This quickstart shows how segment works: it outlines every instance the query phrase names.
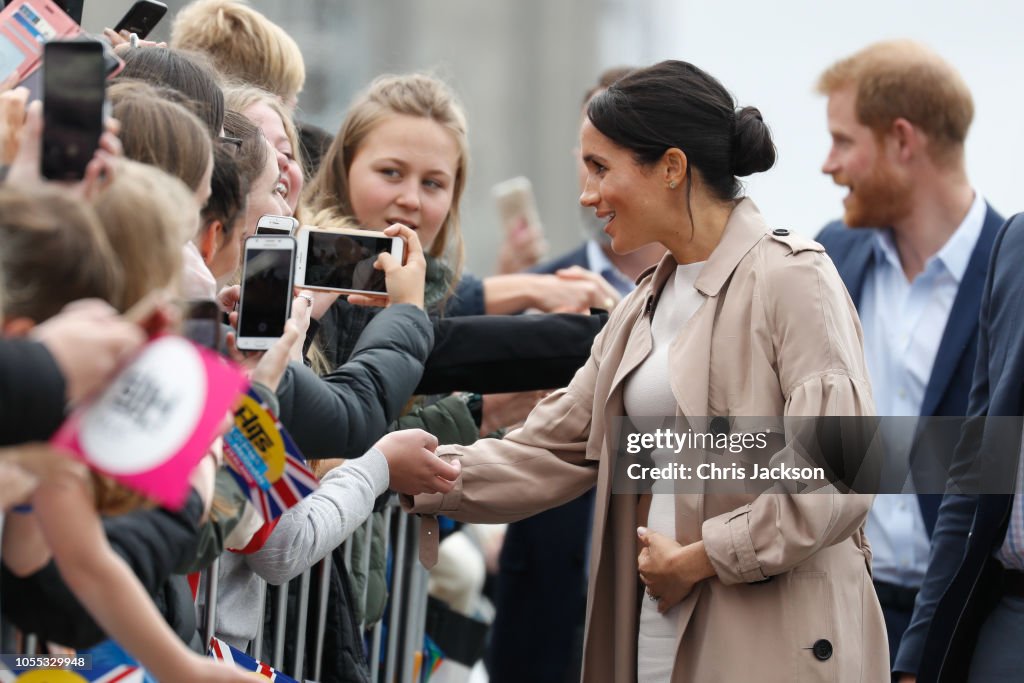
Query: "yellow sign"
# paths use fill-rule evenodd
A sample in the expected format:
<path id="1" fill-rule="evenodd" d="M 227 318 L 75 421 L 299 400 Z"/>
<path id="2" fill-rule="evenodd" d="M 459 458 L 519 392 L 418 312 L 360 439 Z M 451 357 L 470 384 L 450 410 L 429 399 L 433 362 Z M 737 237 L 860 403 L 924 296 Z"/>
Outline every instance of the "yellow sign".
<path id="1" fill-rule="evenodd" d="M 15 679 L 15 683 L 87 683 L 88 680 L 76 673 L 64 670 L 54 670 L 47 669 L 43 670 L 35 670 L 24 673 Z"/>

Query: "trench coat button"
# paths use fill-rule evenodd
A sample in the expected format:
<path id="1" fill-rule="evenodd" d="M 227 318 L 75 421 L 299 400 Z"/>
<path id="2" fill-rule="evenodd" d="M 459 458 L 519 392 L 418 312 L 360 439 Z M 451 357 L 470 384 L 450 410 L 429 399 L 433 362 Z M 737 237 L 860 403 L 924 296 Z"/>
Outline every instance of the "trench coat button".
<path id="1" fill-rule="evenodd" d="M 728 418 L 724 416 L 715 416 L 710 420 L 709 427 L 712 434 L 716 435 L 726 435 L 730 433 L 730 428 Z"/>
<path id="2" fill-rule="evenodd" d="M 783 228 L 777 228 L 772 231 L 773 235 L 782 237 L 790 235 L 790 230 Z"/>
<path id="3" fill-rule="evenodd" d="M 830 641 L 826 639 L 820 639 L 813 644 L 812 649 L 814 656 L 821 661 L 826 661 L 831 658 L 833 651 L 833 647 Z"/>

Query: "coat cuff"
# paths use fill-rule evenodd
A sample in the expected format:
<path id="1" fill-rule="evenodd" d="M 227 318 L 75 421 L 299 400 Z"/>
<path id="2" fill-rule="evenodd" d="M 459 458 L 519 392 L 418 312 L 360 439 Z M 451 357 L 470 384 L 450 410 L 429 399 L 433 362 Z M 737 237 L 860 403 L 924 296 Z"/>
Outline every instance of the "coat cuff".
<path id="1" fill-rule="evenodd" d="M 436 564 L 438 556 L 439 534 L 439 526 L 436 518 L 436 514 L 457 510 L 461 502 L 463 478 L 460 474 L 452 491 L 446 494 L 421 494 L 416 496 L 400 495 L 400 500 L 402 507 L 406 512 L 420 515 L 422 519 L 419 537 L 419 555 L 421 564 L 429 570 Z M 453 450 L 446 453 L 438 453 L 439 457 L 445 456 L 446 461 L 450 462 L 456 454 Z"/>
<path id="2" fill-rule="evenodd" d="M 770 578 L 764 574 L 749 531 L 749 523 L 750 505 L 707 520 L 702 524 L 702 535 L 706 551 L 719 579 L 726 585 L 742 583 L 755 583 Z"/>

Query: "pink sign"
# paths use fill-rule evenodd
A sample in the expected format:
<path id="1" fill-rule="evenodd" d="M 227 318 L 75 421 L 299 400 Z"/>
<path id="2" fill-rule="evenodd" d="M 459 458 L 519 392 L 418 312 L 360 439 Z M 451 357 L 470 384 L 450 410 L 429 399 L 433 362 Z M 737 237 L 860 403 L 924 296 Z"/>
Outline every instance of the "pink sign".
<path id="1" fill-rule="evenodd" d="M 248 384 L 244 374 L 219 356 L 180 337 L 164 336 L 152 340 L 96 400 L 75 410 L 52 439 L 52 443 L 70 450 L 94 469 L 170 508 L 179 508 L 187 499 L 190 474 L 218 435 L 226 417 Z"/>

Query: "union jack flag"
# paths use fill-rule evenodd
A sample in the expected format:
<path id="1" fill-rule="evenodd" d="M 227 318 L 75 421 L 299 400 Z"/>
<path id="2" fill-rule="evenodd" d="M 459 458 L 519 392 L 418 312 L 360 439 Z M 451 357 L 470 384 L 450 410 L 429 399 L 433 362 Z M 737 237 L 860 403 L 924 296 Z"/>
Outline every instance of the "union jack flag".
<path id="1" fill-rule="evenodd" d="M 235 425 L 224 438 L 225 457 L 232 473 L 242 488 L 248 491 L 249 498 L 266 522 L 270 523 L 309 494 L 319 486 L 317 478 L 306 466 L 304 458 L 282 424 L 255 392 L 249 391 L 235 412 Z"/>
<path id="2" fill-rule="evenodd" d="M 143 683 L 145 680 L 145 671 L 137 666 L 122 664 L 115 667 L 96 677 L 94 672 L 87 673 L 87 680 L 93 683 Z"/>
<path id="3" fill-rule="evenodd" d="M 257 673 L 276 683 L 299 683 L 294 679 L 278 671 L 268 665 L 259 661 L 219 639 L 212 637 L 210 641 L 209 655 L 215 659 L 232 663 L 246 671 Z"/>

